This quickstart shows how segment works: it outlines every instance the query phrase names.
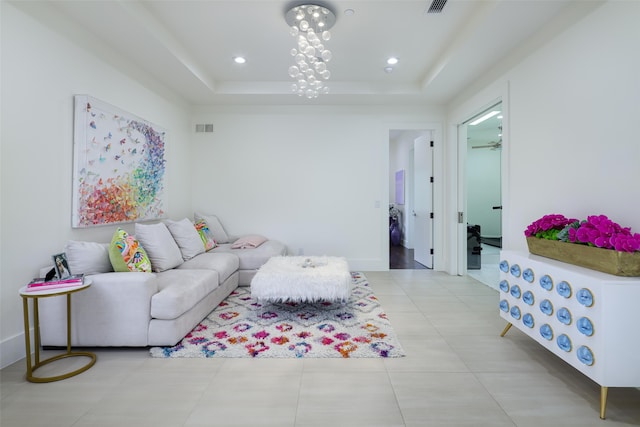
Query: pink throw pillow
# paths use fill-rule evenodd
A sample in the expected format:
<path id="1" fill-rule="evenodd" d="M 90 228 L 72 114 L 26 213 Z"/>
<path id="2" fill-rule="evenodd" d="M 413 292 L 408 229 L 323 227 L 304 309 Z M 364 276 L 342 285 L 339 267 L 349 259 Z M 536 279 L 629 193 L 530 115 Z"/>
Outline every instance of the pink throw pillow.
<path id="1" fill-rule="evenodd" d="M 264 236 L 258 235 L 248 235 L 242 237 L 235 241 L 232 245 L 232 249 L 255 248 L 259 246 L 267 240 Z"/>

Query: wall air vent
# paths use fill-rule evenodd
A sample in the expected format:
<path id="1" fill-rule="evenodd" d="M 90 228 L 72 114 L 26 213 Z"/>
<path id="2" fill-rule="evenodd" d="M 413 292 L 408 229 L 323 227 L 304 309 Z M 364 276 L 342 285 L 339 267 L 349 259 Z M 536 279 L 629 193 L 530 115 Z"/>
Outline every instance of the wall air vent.
<path id="1" fill-rule="evenodd" d="M 198 133 L 212 133 L 214 130 L 213 124 L 196 124 L 195 127 L 195 132 Z"/>
<path id="2" fill-rule="evenodd" d="M 443 9 L 447 2 L 447 0 L 433 0 L 426 13 L 441 13 Z"/>

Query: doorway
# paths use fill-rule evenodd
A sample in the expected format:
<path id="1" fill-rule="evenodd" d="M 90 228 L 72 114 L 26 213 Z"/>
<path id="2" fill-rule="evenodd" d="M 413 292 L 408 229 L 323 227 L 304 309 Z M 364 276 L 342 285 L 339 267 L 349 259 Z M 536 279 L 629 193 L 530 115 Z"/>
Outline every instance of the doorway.
<path id="1" fill-rule="evenodd" d="M 499 253 L 502 246 L 502 192 L 501 188 L 502 172 L 502 103 L 499 102 L 471 118 L 462 125 L 464 129 L 460 134 L 466 133 L 466 144 L 461 144 L 461 148 L 466 147 L 465 172 L 467 239 L 467 274 L 485 284 L 497 290 L 499 279 Z"/>
<path id="2" fill-rule="evenodd" d="M 433 160 L 432 134 L 430 130 L 393 130 L 389 130 L 389 224 L 390 228 L 389 269 L 422 269 L 433 268 Z"/>

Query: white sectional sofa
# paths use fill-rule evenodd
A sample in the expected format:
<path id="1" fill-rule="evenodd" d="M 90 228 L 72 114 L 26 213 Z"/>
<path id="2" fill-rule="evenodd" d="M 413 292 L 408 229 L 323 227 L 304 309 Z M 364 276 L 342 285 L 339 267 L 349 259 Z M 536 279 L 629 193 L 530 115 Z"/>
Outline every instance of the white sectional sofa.
<path id="1" fill-rule="evenodd" d="M 259 246 L 255 248 L 241 248 L 233 249 L 231 243 L 221 244 L 212 250 L 213 253 L 231 253 L 235 255 L 239 258 L 239 265 L 238 269 L 239 277 L 239 286 L 250 286 L 253 277 L 257 271 L 270 257 L 278 255 L 286 255 L 287 251 L 286 247 L 281 242 L 274 240 L 267 240 Z"/>
<path id="2" fill-rule="evenodd" d="M 71 241 L 64 247 L 72 274 L 84 273 L 86 279 L 92 282 L 89 288 L 72 295 L 72 346 L 107 347 L 171 346 L 178 342 L 239 285 L 248 286 L 257 269 L 272 256 L 286 255 L 286 246 L 277 240 L 257 239 L 255 235 L 237 239 L 222 234 L 220 241 L 228 241 L 206 251 L 190 252 L 178 232 L 188 219 L 179 222 L 167 221 L 155 224 L 136 224 L 135 236 L 148 255 L 153 272 L 114 272 L 111 257 L 114 244 Z M 66 298 L 56 297 L 39 299 L 41 342 L 42 346 L 66 346 Z M 233 248 L 235 241 L 248 243 L 238 250 Z M 214 217 L 208 217 L 207 223 L 218 220 Z M 257 247 L 251 247 L 255 242 L 260 242 Z"/>

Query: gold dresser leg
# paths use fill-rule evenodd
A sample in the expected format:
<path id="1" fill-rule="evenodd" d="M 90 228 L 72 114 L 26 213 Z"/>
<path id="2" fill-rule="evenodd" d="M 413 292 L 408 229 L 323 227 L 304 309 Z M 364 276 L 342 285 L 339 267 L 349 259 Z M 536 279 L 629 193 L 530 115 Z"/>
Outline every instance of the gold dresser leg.
<path id="1" fill-rule="evenodd" d="M 509 330 L 512 326 L 512 323 L 508 323 L 499 336 L 504 337 L 505 335 Z"/>
<path id="2" fill-rule="evenodd" d="M 608 387 L 602 386 L 601 387 L 600 408 L 600 418 L 604 420 L 605 418 L 606 407 L 608 392 Z"/>

